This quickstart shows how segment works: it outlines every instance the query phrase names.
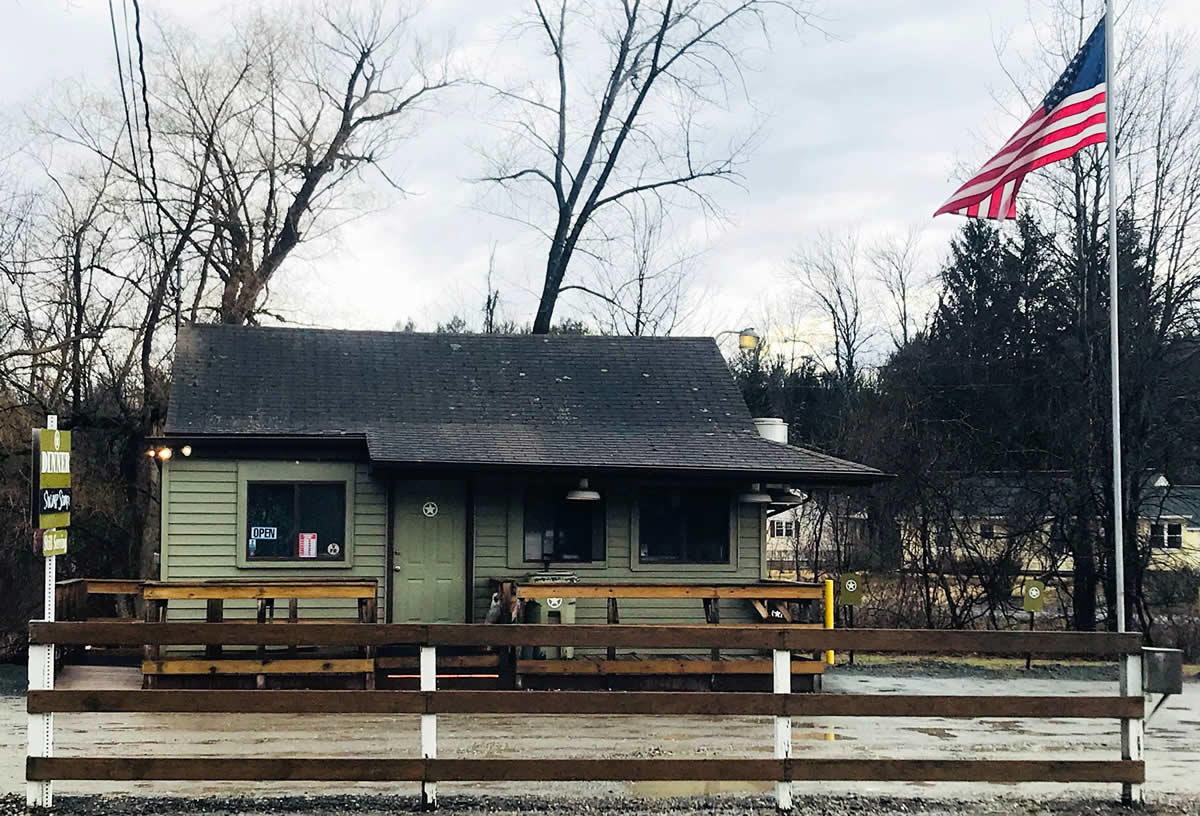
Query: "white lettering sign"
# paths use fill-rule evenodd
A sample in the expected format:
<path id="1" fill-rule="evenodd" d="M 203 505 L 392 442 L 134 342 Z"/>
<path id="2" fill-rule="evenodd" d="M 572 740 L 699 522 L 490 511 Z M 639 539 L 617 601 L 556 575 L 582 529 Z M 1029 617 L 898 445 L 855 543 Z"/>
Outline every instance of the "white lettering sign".
<path id="1" fill-rule="evenodd" d="M 42 474 L 65 474 L 70 473 L 70 454 L 67 452 L 61 452 L 41 451 L 41 465 L 40 469 Z"/>
<path id="2" fill-rule="evenodd" d="M 277 528 L 273 527 L 251 527 L 250 537 L 255 539 L 274 540 L 277 538 Z"/>

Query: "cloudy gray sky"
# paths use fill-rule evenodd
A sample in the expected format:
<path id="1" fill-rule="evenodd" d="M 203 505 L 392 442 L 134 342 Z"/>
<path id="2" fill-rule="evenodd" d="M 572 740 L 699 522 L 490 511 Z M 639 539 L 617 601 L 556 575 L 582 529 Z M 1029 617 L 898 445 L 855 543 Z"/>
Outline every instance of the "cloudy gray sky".
<path id="1" fill-rule="evenodd" d="M 743 188 L 717 185 L 713 190 L 728 219 L 723 223 L 693 223 L 687 235 L 707 236 L 705 252 L 696 265 L 696 288 L 705 295 L 684 329 L 696 334 L 772 320 L 778 333 L 795 332 L 787 315 L 796 292 L 787 275 L 787 258 L 818 230 L 859 230 L 867 242 L 882 234 L 920 228 L 927 266 L 933 269 L 958 221 L 929 216 L 951 191 L 959 169 L 987 157 L 1029 111 L 1012 104 L 1011 87 L 993 50 L 996 42 L 1005 40 L 1011 57 L 1033 51 L 1037 27 L 1048 19 L 1044 0 L 823 0 L 824 32 L 783 30 L 773 35 L 772 51 L 756 56 L 750 83 L 755 103 L 764 116 L 764 131 L 746 167 Z M 308 247 L 276 286 L 287 312 L 298 321 L 336 327 L 388 328 L 410 317 L 425 329 L 457 312 L 477 320 L 490 248 L 494 245 L 504 316 L 522 322 L 532 319 L 545 249 L 536 237 L 481 207 L 479 188 L 468 180 L 485 170 L 476 150 L 486 138 L 475 93 L 461 92 L 392 158 L 389 168 L 413 194 L 403 199 L 381 187 L 372 193 L 373 212 L 341 228 L 334 243 Z M 51 93 L 63 81 L 116 82 L 106 3 L 101 0 L 8 0 L 0 42 L 0 110 L 17 123 L 25 106 Z M 502 75 L 520 68 L 505 36 L 522 7 L 519 1 L 428 0 L 418 20 L 432 35 L 451 35 L 477 75 Z M 143 0 L 143 9 L 206 35 L 219 31 L 230 5 L 206 0 Z M 1200 28 L 1200 1 L 1160 0 L 1158 15 L 1163 32 Z M 568 297 L 560 315 L 580 305 Z M 731 133 L 748 122 L 729 121 Z"/>

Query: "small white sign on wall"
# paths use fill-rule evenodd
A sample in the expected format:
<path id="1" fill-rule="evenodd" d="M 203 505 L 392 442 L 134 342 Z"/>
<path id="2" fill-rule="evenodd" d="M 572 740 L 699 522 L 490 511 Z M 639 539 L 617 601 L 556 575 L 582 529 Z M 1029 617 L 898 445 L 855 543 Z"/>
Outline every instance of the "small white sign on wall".
<path id="1" fill-rule="evenodd" d="M 317 533 L 299 533 L 299 558 L 317 558 Z"/>
<path id="2" fill-rule="evenodd" d="M 251 527 L 251 532 L 250 537 L 254 539 L 269 540 L 275 540 L 277 535 L 277 527 L 270 527 L 261 526 L 259 527 Z"/>

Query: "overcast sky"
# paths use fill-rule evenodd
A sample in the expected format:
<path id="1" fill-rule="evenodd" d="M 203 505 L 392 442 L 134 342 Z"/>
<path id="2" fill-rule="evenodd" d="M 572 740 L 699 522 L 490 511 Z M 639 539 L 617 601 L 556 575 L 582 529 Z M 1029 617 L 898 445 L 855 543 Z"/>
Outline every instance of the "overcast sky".
<path id="1" fill-rule="evenodd" d="M 1046 20 L 1041 0 L 825 0 L 823 27 L 829 33 L 781 31 L 749 80 L 755 104 L 766 115 L 765 130 L 745 169 L 744 189 L 717 185 L 713 189 L 729 220 L 723 224 L 693 224 L 688 235 L 708 235 L 707 250 L 696 266 L 696 284 L 707 295 L 684 329 L 697 334 L 763 322 L 769 310 L 785 312 L 796 291 L 787 276 L 787 258 L 817 230 L 859 230 L 867 242 L 889 231 L 921 228 L 927 263 L 933 270 L 959 220 L 929 217 L 953 189 L 960 166 L 986 159 L 1028 110 L 1004 111 L 994 95 L 1011 101 L 1010 86 L 994 53 L 994 43 L 1007 37 L 1013 55 L 1033 49 L 1034 21 Z M 287 312 L 297 321 L 326 326 L 386 329 L 411 317 L 425 329 L 457 312 L 477 321 L 484 294 L 484 272 L 494 243 L 504 316 L 524 323 L 532 319 L 545 249 L 536 237 L 479 207 L 480 189 L 468 181 L 484 169 L 475 151 L 484 132 L 477 119 L 477 98 L 462 92 L 392 159 L 389 169 L 414 195 L 404 198 L 378 190 L 374 212 L 340 229 L 335 245 L 307 248 L 274 286 Z M 5 23 L 0 33 L 0 109 L 17 122 L 24 107 L 69 79 L 116 82 L 106 3 L 102 0 L 5 0 Z M 434 34 L 450 33 L 481 75 L 513 69 L 502 53 L 503 36 L 521 6 L 518 0 L 428 0 L 419 21 Z M 204 35 L 218 30 L 230 5 L 206 0 L 142 0 L 146 13 L 166 16 Z M 1200 29 L 1199 0 L 1161 0 L 1162 30 Z M 558 314 L 566 315 L 579 302 L 566 298 Z M 731 133 L 747 123 L 730 121 Z"/>

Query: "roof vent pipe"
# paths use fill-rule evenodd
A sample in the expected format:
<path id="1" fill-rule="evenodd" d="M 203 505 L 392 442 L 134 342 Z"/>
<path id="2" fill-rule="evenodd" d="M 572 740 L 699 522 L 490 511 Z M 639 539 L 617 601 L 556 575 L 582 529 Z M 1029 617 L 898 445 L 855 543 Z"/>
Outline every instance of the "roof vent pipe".
<path id="1" fill-rule="evenodd" d="M 788 443 L 788 425 L 784 422 L 782 418 L 772 417 L 761 417 L 752 419 L 760 436 L 766 439 L 784 444 Z"/>

